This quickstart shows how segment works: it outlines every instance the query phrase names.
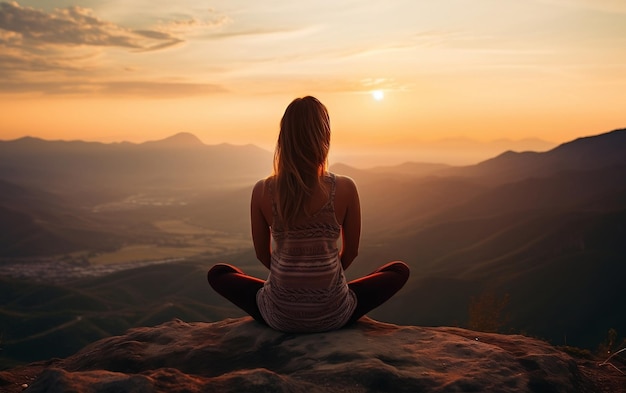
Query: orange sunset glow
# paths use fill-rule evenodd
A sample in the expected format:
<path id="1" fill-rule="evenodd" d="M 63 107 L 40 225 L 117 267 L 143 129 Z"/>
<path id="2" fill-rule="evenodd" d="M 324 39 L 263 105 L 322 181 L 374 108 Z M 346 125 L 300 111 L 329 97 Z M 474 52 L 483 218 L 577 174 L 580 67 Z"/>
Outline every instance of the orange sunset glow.
<path id="1" fill-rule="evenodd" d="M 460 392 L 624 392 L 626 381 L 626 241 L 626 0 L 178 0 L 0 0 L 0 391 L 10 393 L 146 391 L 157 392 Z"/>
<path id="2" fill-rule="evenodd" d="M 279 120 L 287 104 L 296 96 L 315 95 L 329 108 L 333 129 L 333 154 L 398 152 L 397 160 L 446 161 L 423 154 L 424 146 L 450 139 L 492 140 L 533 138 L 554 144 L 624 126 L 626 87 L 626 2 L 612 0 L 394 1 L 325 1 L 319 2 L 187 1 L 21 1 L 0 2 L 0 104 L 2 108 L 1 141 L 29 135 L 41 138 L 108 142 L 157 140 L 181 132 L 191 132 L 205 143 L 254 144 L 272 150 Z"/>

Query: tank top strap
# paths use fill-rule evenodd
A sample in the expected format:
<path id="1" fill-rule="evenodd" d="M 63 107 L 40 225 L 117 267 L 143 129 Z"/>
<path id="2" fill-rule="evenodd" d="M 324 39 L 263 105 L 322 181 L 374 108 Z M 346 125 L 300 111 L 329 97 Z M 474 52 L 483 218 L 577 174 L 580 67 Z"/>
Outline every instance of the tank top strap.
<path id="1" fill-rule="evenodd" d="M 271 178 L 266 178 L 265 183 L 266 186 L 268 191 L 271 202 L 273 219 L 274 223 L 277 220 L 278 216 L 277 212 L 278 212 L 275 199 L 274 198 L 274 182 L 275 178 L 269 179 Z"/>
<path id="2" fill-rule="evenodd" d="M 335 199 L 336 185 L 336 177 L 334 173 L 329 172 L 328 175 L 331 185 L 330 189 L 329 202 L 330 209 L 334 212 Z"/>

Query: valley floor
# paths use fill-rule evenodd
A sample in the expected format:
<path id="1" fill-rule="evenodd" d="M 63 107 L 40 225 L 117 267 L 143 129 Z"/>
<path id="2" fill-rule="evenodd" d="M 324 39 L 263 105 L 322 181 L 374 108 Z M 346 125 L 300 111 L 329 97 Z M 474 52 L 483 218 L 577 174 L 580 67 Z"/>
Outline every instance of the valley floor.
<path id="1" fill-rule="evenodd" d="M 184 261 L 186 258 L 169 258 L 158 260 L 137 261 L 121 263 L 107 264 L 91 264 L 85 261 L 79 262 L 72 260 L 58 260 L 54 258 L 40 258 L 42 259 L 12 260 L 5 260 L 0 263 L 0 276 L 8 277 L 23 280 L 44 281 L 50 283 L 62 283 L 78 279 L 90 277 L 98 277 L 125 270 L 148 266 L 179 262 Z"/>

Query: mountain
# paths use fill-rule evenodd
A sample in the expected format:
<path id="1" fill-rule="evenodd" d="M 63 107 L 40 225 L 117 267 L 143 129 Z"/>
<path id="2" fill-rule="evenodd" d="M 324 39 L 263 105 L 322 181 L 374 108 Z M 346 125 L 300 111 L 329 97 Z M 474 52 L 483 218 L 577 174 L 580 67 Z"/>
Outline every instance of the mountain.
<path id="1" fill-rule="evenodd" d="M 92 204 L 139 193 L 173 193 L 186 190 L 205 190 L 231 188 L 249 184 L 262 177 L 268 175 L 271 169 L 271 153 L 252 145 L 240 146 L 226 145 L 203 145 L 194 135 L 182 133 L 165 139 L 141 144 L 119 143 L 107 144 L 77 141 L 48 141 L 32 138 L 24 138 L 12 141 L 0 141 L 0 178 L 17 184 L 39 188 L 73 199 L 74 203 Z"/>
<path id="2" fill-rule="evenodd" d="M 190 133 L 180 133 L 166 139 L 139 144 L 123 143 L 108 144 L 77 141 L 47 141 L 30 137 L 0 142 L 0 224 L 0 256 L 47 256 L 76 252 L 113 250 L 128 244 L 168 243 L 172 237 L 154 227 L 154 221 L 187 217 L 215 229 L 220 222 L 232 230 L 234 222 L 238 231 L 243 231 L 241 221 L 222 219 L 214 222 L 215 217 L 206 218 L 206 211 L 223 212 L 223 206 L 232 205 L 232 197 L 240 201 L 239 194 L 249 198 L 249 188 L 256 180 L 267 175 L 271 168 L 271 153 L 254 146 L 206 145 Z M 232 212 L 246 211 L 238 207 L 222 214 L 227 216 Z"/>
<path id="3" fill-rule="evenodd" d="M 25 363 L 57 357 L 66 357 L 76 352 L 91 342 L 114 335 L 118 335 L 133 327 L 157 325 L 178 318 L 193 321 L 210 321 L 221 320 L 237 313 L 226 300 L 211 290 L 206 281 L 206 272 L 213 264 L 224 261 L 224 256 L 202 256 L 175 263 L 160 264 L 127 269 L 102 276 L 86 277 L 59 283 L 44 277 L 26 280 L 0 276 L 0 331 L 2 338 L 0 345 L 0 370 L 19 363 Z M 261 277 L 266 269 L 256 262 L 252 250 L 246 250 L 239 253 L 228 255 L 228 261 L 242 267 L 246 272 Z"/>
<path id="4" fill-rule="evenodd" d="M 474 166 L 454 167 L 416 163 L 362 170 L 336 163 L 331 170 L 354 177 L 360 192 L 363 226 L 359 257 L 346 273 L 352 280 L 393 259 L 405 260 L 413 271 L 405 288 L 383 306 L 370 313 L 374 318 L 404 325 L 439 326 L 467 326 L 471 321 L 470 305 L 493 298 L 507 307 L 488 310 L 499 323 L 500 332 L 519 333 L 539 337 L 552 343 L 574 345 L 593 350 L 604 344 L 609 330 L 617 332 L 616 344 L 626 335 L 626 316 L 621 310 L 626 298 L 623 287 L 626 228 L 626 194 L 625 129 L 575 140 L 545 152 L 505 153 Z M 73 279 L 63 283 L 3 278 L 0 305 L 3 353 L 11 361 L 26 361 L 68 355 L 68 348 L 78 350 L 88 342 L 137 326 L 160 323 L 174 317 L 212 321 L 238 312 L 208 290 L 204 277 L 207 267 L 217 260 L 241 265 L 247 273 L 262 277 L 268 273 L 255 261 L 249 237 L 249 197 L 254 180 L 267 174 L 261 162 L 271 165 L 271 154 L 251 146 L 204 145 L 185 135 L 176 137 L 186 148 L 169 147 L 168 141 L 145 145 L 42 141 L 30 138 L 0 144 L 0 226 L 0 248 L 6 258 L 94 249 L 118 249 L 127 245 L 169 246 L 168 251 L 194 254 L 183 263 L 134 269 L 94 278 Z M 236 241 L 238 252 L 220 253 L 221 242 Z M 199 252 L 198 241 L 211 242 Z M 236 160 L 241 156 L 251 157 L 253 162 Z"/>
<path id="5" fill-rule="evenodd" d="M 147 148 L 181 148 L 186 149 L 201 148 L 202 146 L 206 146 L 198 137 L 190 133 L 182 132 L 166 138 L 162 140 L 144 142 L 140 146 Z"/>
<path id="6" fill-rule="evenodd" d="M 508 299 L 508 314 L 500 316 L 516 331 L 531 332 L 555 343 L 569 343 L 589 348 L 597 346 L 611 327 L 623 335 L 626 330 L 626 317 L 618 306 L 626 302 L 622 279 L 626 271 L 623 257 L 626 253 L 626 160 L 622 153 L 626 148 L 625 129 L 588 138 L 582 138 L 545 153 L 507 154 L 474 167 L 447 169 L 430 179 L 399 184 L 387 181 L 377 209 L 394 215 L 395 228 L 390 221 L 379 231 L 364 230 L 360 261 L 367 260 L 365 271 L 388 258 L 406 260 L 415 272 L 404 291 L 388 307 L 373 311 L 372 316 L 401 323 L 424 325 L 444 325 L 468 320 L 468 302 L 489 292 Z M 465 181 L 469 187 L 452 189 L 447 193 L 427 193 L 445 190 L 444 183 Z M 363 201 L 372 198 L 373 189 L 364 188 Z"/>
<path id="7" fill-rule="evenodd" d="M 626 142 L 626 129 L 618 129 L 613 131 L 595 136 L 580 138 L 570 142 L 562 144 L 553 149 L 543 153 L 533 152 L 519 152 L 507 151 L 493 158 L 472 166 L 449 169 L 441 172 L 441 175 L 452 176 L 463 176 L 487 178 L 491 181 L 501 182 L 515 181 L 523 178 L 545 176 L 567 170 L 579 170 L 601 168 L 612 166 L 626 165 L 626 155 L 622 152 Z"/>
<path id="8" fill-rule="evenodd" d="M 100 251 L 114 248 L 126 241 L 130 234 L 93 215 L 76 208 L 70 203 L 57 195 L 31 187 L 17 185 L 0 179 L 0 257 L 22 257 L 34 255 L 51 255 L 67 253 L 78 250 L 90 249 L 96 251 Z"/>
<path id="9" fill-rule="evenodd" d="M 371 168 L 369 172 L 380 173 L 389 175 L 400 174 L 404 174 L 416 177 L 428 176 L 449 167 L 449 165 L 443 164 L 424 163 L 406 162 L 401 164 L 393 166 L 380 166 Z"/>

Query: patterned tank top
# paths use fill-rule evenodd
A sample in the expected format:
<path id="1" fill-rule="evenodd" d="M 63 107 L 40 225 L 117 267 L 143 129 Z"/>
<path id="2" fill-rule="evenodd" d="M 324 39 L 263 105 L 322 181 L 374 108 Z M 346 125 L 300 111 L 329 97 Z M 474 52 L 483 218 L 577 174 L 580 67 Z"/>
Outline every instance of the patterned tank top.
<path id="1" fill-rule="evenodd" d="M 346 324 L 356 307 L 356 297 L 348 287 L 339 255 L 338 242 L 341 232 L 341 227 L 337 221 L 334 208 L 334 200 L 336 184 L 334 174 L 329 173 L 323 179 L 330 184 L 329 199 L 321 209 L 293 228 L 286 231 L 277 213 L 275 202 L 273 202 L 273 220 L 271 231 L 274 242 L 271 257 L 270 273 L 263 287 L 257 292 L 257 303 L 262 316 L 269 326 L 277 330 L 287 332 L 321 332 L 340 328 Z"/>

